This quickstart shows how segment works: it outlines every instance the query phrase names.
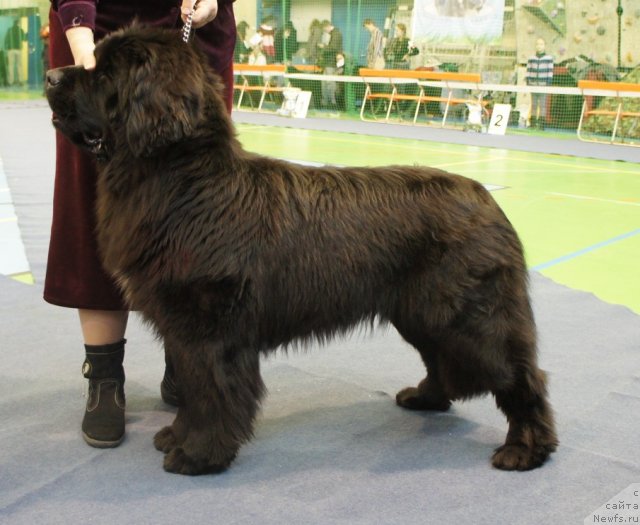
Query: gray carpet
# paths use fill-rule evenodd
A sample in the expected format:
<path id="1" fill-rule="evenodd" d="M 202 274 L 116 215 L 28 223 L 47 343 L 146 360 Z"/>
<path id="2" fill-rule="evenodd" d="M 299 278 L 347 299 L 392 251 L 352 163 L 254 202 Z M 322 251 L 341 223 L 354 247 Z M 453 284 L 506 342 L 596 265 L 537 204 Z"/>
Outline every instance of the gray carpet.
<path id="1" fill-rule="evenodd" d="M 640 481 L 640 317 L 623 307 L 606 304 L 589 294 L 572 290 L 532 273 L 532 294 L 539 327 L 541 364 L 550 374 L 551 399 L 556 409 L 561 446 L 547 466 L 529 473 L 504 473 L 489 467 L 491 451 L 503 442 L 507 424 L 490 397 L 457 404 L 446 414 L 411 413 L 394 406 L 395 391 L 420 380 L 424 373 L 417 355 L 392 330 L 362 331 L 322 348 L 265 360 L 262 370 L 269 392 L 258 420 L 255 439 L 242 449 L 232 468 L 222 475 L 191 478 L 164 473 L 161 454 L 151 446 L 154 433 L 173 418 L 173 412 L 158 399 L 164 359 L 159 345 L 135 317 L 131 324 L 126 360 L 128 413 L 126 441 L 116 450 L 97 450 L 84 445 L 79 430 L 83 407 L 82 349 L 75 312 L 47 305 L 40 298 L 50 214 L 52 146 L 46 121 L 40 108 L 2 109 L 0 117 L 16 119 L 13 133 L 0 132 L 0 149 L 36 282 L 32 287 L 0 277 L 0 329 L 3 364 L 0 377 L 0 524 L 126 523 L 395 524 L 580 524 L 587 516 L 632 483 Z"/>

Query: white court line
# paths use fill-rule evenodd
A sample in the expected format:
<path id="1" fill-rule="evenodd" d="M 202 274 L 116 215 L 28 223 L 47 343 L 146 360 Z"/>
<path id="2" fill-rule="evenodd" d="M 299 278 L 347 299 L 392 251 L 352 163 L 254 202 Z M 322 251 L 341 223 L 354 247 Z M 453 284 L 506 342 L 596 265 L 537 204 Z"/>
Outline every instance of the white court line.
<path id="1" fill-rule="evenodd" d="M 296 164 L 308 166 L 319 167 L 325 166 L 328 164 L 312 161 L 306 161 L 287 159 L 282 159 Z M 490 184 L 482 184 L 488 191 L 495 191 L 506 188 L 506 186 Z M 333 165 L 339 167 L 344 167 L 339 165 Z"/>
<path id="2" fill-rule="evenodd" d="M 618 204 L 623 205 L 640 206 L 640 202 L 621 201 L 621 200 L 608 199 L 593 197 L 577 195 L 573 194 L 569 194 L 554 192 L 546 192 L 546 194 L 559 196 L 581 200 L 588 200 Z"/>
<path id="3" fill-rule="evenodd" d="M 281 159 L 283 160 L 300 165 L 318 167 L 327 166 L 327 164 L 313 161 L 307 161 L 287 159 Z M 495 191 L 506 188 L 506 186 L 490 184 L 482 184 L 488 191 Z M 332 165 L 338 167 L 344 167 L 339 165 Z"/>
<path id="4" fill-rule="evenodd" d="M 313 161 L 297 160 L 280 158 L 283 160 L 300 165 L 307 166 L 317 167 L 328 166 L 326 163 L 317 162 Z M 334 165 L 332 166 L 340 167 L 342 167 L 338 165 Z"/>
<path id="5" fill-rule="evenodd" d="M 0 180 L 3 184 L 0 192 L 8 196 L 8 201 L 2 203 L 3 212 L 4 217 L 0 218 L 0 224 L 3 225 L 0 232 L 3 249 L 0 253 L 0 274 L 10 277 L 20 275 L 30 274 L 30 267 L 18 223 L 18 220 L 12 200 L 10 191 L 3 168 L 2 160 L 0 157 Z M 17 279 L 23 282 L 29 282 L 22 279 Z M 3 200 L 7 199 L 4 195 Z"/>

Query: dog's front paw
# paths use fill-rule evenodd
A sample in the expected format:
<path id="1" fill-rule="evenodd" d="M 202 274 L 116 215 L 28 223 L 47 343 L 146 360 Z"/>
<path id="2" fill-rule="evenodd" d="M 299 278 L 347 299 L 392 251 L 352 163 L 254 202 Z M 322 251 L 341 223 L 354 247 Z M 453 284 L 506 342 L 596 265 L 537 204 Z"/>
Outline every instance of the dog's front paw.
<path id="1" fill-rule="evenodd" d="M 177 440 L 171 426 L 166 426 L 156 433 L 154 440 L 154 445 L 157 450 L 167 453 L 174 449 L 178 446 Z"/>
<path id="2" fill-rule="evenodd" d="M 205 460 L 195 459 L 186 454 L 183 448 L 179 447 L 173 449 L 165 456 L 164 463 L 164 469 L 169 472 L 187 475 L 195 475 L 220 473 L 224 471 L 228 468 L 235 457 L 235 455 L 227 460 L 217 463 L 211 463 Z"/>
<path id="3" fill-rule="evenodd" d="M 396 403 L 401 407 L 412 410 L 423 410 L 446 411 L 450 408 L 451 402 L 444 397 L 430 396 L 424 393 L 420 392 L 419 388 L 411 387 L 407 387 L 396 394 Z"/>
<path id="4" fill-rule="evenodd" d="M 551 447 L 540 445 L 529 447 L 523 444 L 506 444 L 496 449 L 492 459 L 492 463 L 494 467 L 503 470 L 517 470 L 519 471 L 530 470 L 541 466 L 546 460 L 555 447 Z"/>

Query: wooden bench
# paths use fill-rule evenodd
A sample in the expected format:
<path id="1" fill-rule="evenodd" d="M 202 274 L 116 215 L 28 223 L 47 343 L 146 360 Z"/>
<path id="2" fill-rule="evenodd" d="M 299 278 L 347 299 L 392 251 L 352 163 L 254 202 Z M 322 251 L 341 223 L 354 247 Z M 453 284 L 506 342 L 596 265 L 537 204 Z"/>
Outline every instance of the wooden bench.
<path id="1" fill-rule="evenodd" d="M 246 93 L 256 92 L 260 92 L 260 98 L 257 110 L 262 112 L 262 107 L 267 94 L 280 93 L 287 88 L 283 85 L 273 85 L 273 78 L 279 76 L 283 78 L 287 67 L 283 64 L 252 65 L 248 64 L 234 64 L 234 77 L 240 81 L 234 82 L 234 92 L 239 91 L 237 106 L 239 110 Z M 253 99 L 249 97 L 251 107 L 253 107 Z"/>
<path id="2" fill-rule="evenodd" d="M 370 108 L 375 120 L 374 101 L 382 100 L 387 102 L 387 109 L 385 117 L 385 123 L 389 120 L 394 103 L 399 112 L 399 102 L 404 101 L 416 102 L 416 106 L 413 118 L 413 124 L 417 121 L 421 105 L 423 104 L 426 112 L 426 102 L 440 102 L 445 104 L 441 126 L 445 126 L 449 111 L 452 106 L 460 104 L 485 104 L 480 97 L 476 98 L 462 98 L 454 97 L 453 89 L 476 89 L 481 81 L 481 75 L 477 73 L 466 73 L 444 72 L 426 70 L 380 69 L 360 68 L 359 75 L 363 78 L 366 88 L 360 114 L 361 120 L 372 120 L 365 118 L 366 103 L 370 103 Z M 425 91 L 425 82 L 435 81 L 442 83 L 442 87 L 448 91 L 446 96 L 427 95 Z M 402 93 L 399 86 L 413 85 L 419 89 L 417 94 Z M 376 92 L 372 89 L 371 84 L 385 84 L 391 87 L 390 91 L 384 92 Z"/>
<path id="3" fill-rule="evenodd" d="M 321 73 L 323 70 L 323 68 L 317 65 L 311 64 L 291 64 L 289 67 L 290 70 L 305 73 Z"/>
<path id="4" fill-rule="evenodd" d="M 640 111 L 629 111 L 623 109 L 623 100 L 625 97 L 625 93 L 637 93 L 640 97 L 640 84 L 634 83 L 597 81 L 589 80 L 578 80 L 578 87 L 582 92 L 584 98 L 583 102 L 582 109 L 577 131 L 578 138 L 583 141 L 622 144 L 636 146 L 640 145 L 626 142 L 616 141 L 616 136 L 621 123 L 624 118 L 629 118 L 640 119 Z M 613 122 L 611 138 L 608 140 L 604 140 L 584 137 L 582 127 L 585 120 L 591 116 L 606 116 L 613 117 Z M 593 109 L 591 106 L 593 96 L 615 97 L 617 106 L 616 109 Z"/>

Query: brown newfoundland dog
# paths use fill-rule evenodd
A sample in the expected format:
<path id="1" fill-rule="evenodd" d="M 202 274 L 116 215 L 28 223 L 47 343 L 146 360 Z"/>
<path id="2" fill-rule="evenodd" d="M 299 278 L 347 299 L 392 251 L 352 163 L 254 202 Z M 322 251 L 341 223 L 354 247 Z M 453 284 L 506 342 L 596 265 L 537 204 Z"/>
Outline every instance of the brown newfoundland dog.
<path id="1" fill-rule="evenodd" d="M 178 33 L 134 26 L 104 39 L 96 48 L 97 67 L 91 72 L 75 66 L 49 71 L 47 96 L 54 113 L 54 125 L 78 144 L 96 153 L 98 161 L 98 241 L 105 268 L 117 278 L 132 309 L 139 310 L 164 340 L 182 391 L 183 402 L 172 425 L 157 432 L 154 446 L 165 453 L 164 468 L 174 473 L 197 474 L 222 471 L 230 465 L 242 444 L 251 438 L 255 418 L 265 389 L 260 373 L 260 356 L 293 343 L 328 340 L 360 323 L 389 322 L 422 356 L 428 375 L 419 385 L 398 392 L 397 404 L 410 410 L 448 410 L 452 401 L 492 392 L 509 425 L 506 441 L 492 456 L 495 468 L 523 470 L 539 467 L 557 447 L 557 440 L 543 372 L 537 367 L 536 332 L 527 289 L 527 273 L 521 244 L 510 222 L 484 187 L 472 180 L 432 168 L 401 166 L 374 168 L 306 167 L 246 152 L 241 147 L 221 97 L 221 84 L 199 52 L 181 42 Z"/>

